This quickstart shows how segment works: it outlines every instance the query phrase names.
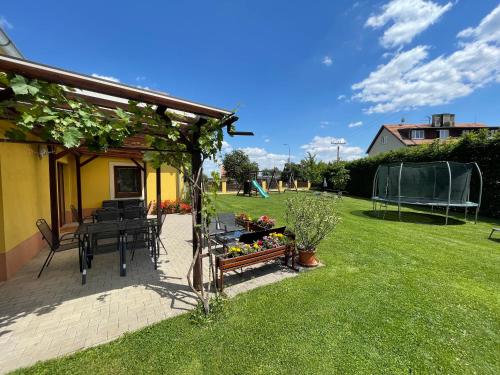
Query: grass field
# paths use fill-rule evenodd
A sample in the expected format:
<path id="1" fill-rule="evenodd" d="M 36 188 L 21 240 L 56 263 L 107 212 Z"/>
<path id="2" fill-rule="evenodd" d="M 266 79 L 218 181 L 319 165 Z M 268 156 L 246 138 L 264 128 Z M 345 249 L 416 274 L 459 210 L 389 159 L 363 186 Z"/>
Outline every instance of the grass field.
<path id="1" fill-rule="evenodd" d="M 442 226 L 444 218 L 406 209 L 401 223 L 392 212 L 383 221 L 371 215 L 371 202 L 359 199 L 345 198 L 341 205 L 342 223 L 319 247 L 319 257 L 325 266 L 290 279 L 240 295 L 227 304 L 227 315 L 221 320 L 203 327 L 191 324 L 187 315 L 167 320 L 100 347 L 94 348 L 64 358 L 42 363 L 21 373 L 107 373 L 234 374 L 279 373 L 302 374 L 320 373 L 357 374 L 361 373 L 392 374 L 463 373 L 500 374 L 500 242 L 486 239 L 494 222 L 465 223 L 451 219 L 449 226 Z M 253 215 L 268 213 L 283 223 L 284 194 L 266 199 L 229 196 L 219 197 L 217 204 L 221 211 L 247 212 Z"/>

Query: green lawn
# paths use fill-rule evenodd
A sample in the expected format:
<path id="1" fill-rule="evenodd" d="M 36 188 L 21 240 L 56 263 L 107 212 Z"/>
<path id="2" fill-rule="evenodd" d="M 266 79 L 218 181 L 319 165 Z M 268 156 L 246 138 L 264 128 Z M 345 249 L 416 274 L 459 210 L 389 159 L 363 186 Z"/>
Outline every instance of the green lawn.
<path id="1" fill-rule="evenodd" d="M 371 202 L 359 199 L 345 198 L 341 206 L 343 222 L 319 247 L 319 257 L 325 266 L 290 279 L 240 295 L 227 304 L 227 316 L 220 321 L 201 328 L 190 323 L 187 315 L 167 320 L 106 345 L 84 351 L 68 357 L 43 363 L 22 372 L 31 373 L 156 373 L 184 374 L 326 373 L 376 373 L 399 374 L 456 373 L 500 374 L 500 242 L 486 239 L 493 222 L 482 222 L 477 225 L 453 221 L 447 226 L 440 225 L 443 219 L 405 209 L 404 222 L 398 222 L 393 214 L 382 220 L 370 216 Z M 255 216 L 266 212 L 282 221 L 284 196 L 275 194 L 269 199 L 228 196 L 218 197 L 219 210 L 238 212 L 245 211 Z"/>

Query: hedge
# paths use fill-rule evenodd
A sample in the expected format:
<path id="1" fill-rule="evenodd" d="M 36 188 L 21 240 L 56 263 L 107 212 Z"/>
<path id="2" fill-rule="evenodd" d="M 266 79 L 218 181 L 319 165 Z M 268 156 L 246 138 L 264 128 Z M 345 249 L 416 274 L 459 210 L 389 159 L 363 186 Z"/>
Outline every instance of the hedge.
<path id="1" fill-rule="evenodd" d="M 350 179 L 346 188 L 349 194 L 362 197 L 371 197 L 374 174 L 379 164 L 404 161 L 411 162 L 446 161 L 469 162 L 477 162 L 482 172 L 483 178 L 483 191 L 481 207 L 480 211 L 482 215 L 500 217 L 500 130 L 491 135 L 486 129 L 479 132 L 467 134 L 462 137 L 444 142 L 435 141 L 431 144 L 403 148 L 374 156 L 356 160 L 346 164 L 346 168 L 350 171 Z M 477 179 L 473 177 L 471 184 L 471 199 L 477 199 L 478 186 Z"/>

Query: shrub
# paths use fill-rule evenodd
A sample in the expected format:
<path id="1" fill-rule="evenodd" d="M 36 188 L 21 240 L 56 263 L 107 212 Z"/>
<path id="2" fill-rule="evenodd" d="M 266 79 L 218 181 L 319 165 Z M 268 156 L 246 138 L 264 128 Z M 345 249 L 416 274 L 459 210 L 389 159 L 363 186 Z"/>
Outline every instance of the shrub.
<path id="1" fill-rule="evenodd" d="M 296 244 L 299 250 L 314 251 L 322 239 L 332 232 L 340 220 L 337 210 L 337 198 L 330 195 L 322 195 L 320 196 L 299 194 L 286 200 L 286 209 L 285 214 L 287 225 L 293 232 L 296 237 Z"/>
<path id="2" fill-rule="evenodd" d="M 323 173 L 323 177 L 326 178 L 329 186 L 330 187 L 336 190 L 345 190 L 346 186 L 350 179 L 350 175 L 349 171 L 345 166 L 345 162 L 336 162 L 332 163 L 330 162 Z"/>

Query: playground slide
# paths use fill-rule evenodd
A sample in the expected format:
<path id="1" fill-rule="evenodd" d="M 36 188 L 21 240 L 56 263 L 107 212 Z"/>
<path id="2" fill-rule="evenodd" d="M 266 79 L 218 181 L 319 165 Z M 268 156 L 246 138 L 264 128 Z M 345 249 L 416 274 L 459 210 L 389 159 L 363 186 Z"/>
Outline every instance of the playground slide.
<path id="1" fill-rule="evenodd" d="M 269 194 L 265 192 L 261 186 L 256 180 L 252 180 L 252 184 L 263 198 L 269 198 Z"/>

